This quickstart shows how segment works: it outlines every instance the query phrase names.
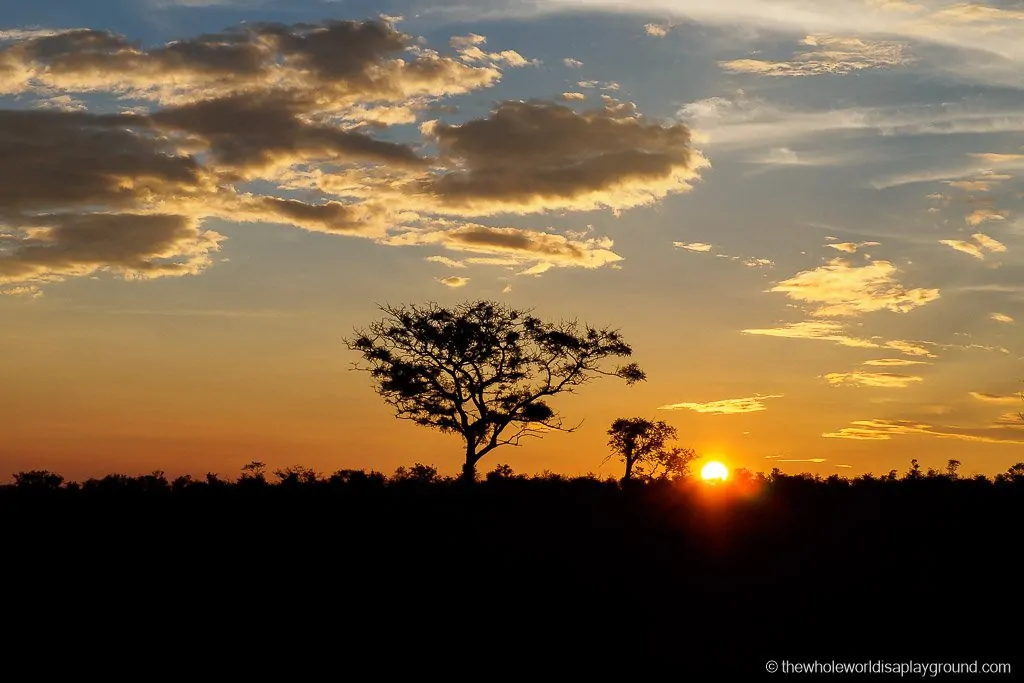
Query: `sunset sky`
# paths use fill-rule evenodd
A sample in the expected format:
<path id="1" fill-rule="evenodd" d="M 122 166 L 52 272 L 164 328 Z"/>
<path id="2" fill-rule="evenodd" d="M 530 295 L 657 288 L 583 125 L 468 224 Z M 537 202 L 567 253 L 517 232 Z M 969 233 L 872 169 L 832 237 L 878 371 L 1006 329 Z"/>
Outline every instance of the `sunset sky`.
<path id="1" fill-rule="evenodd" d="M 393 418 L 341 339 L 379 316 L 376 305 L 494 299 L 550 317 L 619 327 L 650 379 L 636 387 L 605 378 L 553 403 L 579 431 L 496 451 L 479 464 L 483 472 L 504 461 L 520 472 L 620 473 L 606 458 L 606 429 L 616 417 L 662 418 L 679 429 L 680 443 L 737 468 L 852 475 L 962 460 L 964 472 L 993 475 L 1024 459 L 1023 383 L 1024 270 L 1024 3 L 952 4 L 927 0 L 513 0 L 394 2 L 299 0 L 38 0 L 0 9 L 0 478 L 24 469 L 51 469 L 71 478 L 149 472 L 236 475 L 245 462 L 391 471 L 419 461 L 454 475 L 461 463 L 459 441 Z"/>

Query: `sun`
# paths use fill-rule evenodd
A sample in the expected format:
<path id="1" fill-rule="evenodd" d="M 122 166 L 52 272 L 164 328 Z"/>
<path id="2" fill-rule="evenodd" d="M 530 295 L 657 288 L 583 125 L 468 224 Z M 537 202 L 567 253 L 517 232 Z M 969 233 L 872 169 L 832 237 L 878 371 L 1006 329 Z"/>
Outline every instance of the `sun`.
<path id="1" fill-rule="evenodd" d="M 716 461 L 708 462 L 702 469 L 701 474 L 702 479 L 706 481 L 725 481 L 728 477 L 728 468 L 723 464 Z"/>

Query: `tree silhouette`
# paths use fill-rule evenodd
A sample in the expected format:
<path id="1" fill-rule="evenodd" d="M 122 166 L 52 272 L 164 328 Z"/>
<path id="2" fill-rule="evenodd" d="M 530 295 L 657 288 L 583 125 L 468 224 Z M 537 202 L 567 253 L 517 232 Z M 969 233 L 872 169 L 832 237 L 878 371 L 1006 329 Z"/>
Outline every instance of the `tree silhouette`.
<path id="1" fill-rule="evenodd" d="M 911 466 L 910 470 L 906 473 L 904 478 L 914 480 L 922 478 L 922 474 L 919 462 L 916 458 L 911 460 Z"/>
<path id="2" fill-rule="evenodd" d="M 486 480 L 490 482 L 510 480 L 518 478 L 523 479 L 522 475 L 516 475 L 512 467 L 507 464 L 497 464 L 494 469 L 486 474 Z"/>
<path id="3" fill-rule="evenodd" d="M 260 461 L 252 461 L 241 467 L 242 472 L 241 479 L 261 483 L 266 483 L 266 464 Z"/>
<path id="4" fill-rule="evenodd" d="M 948 478 L 955 479 L 959 477 L 959 469 L 962 464 L 959 460 L 955 459 L 949 459 L 947 463 L 947 467 L 946 474 Z"/>
<path id="5" fill-rule="evenodd" d="M 630 481 L 635 475 L 648 479 L 659 477 L 672 478 L 684 476 L 688 473 L 689 465 L 697 455 L 692 449 L 668 448 L 667 441 L 677 439 L 677 430 L 663 421 L 653 422 L 640 417 L 635 418 L 620 418 L 614 421 L 607 433 L 610 437 L 608 444 L 614 453 L 608 457 L 618 456 L 625 466 L 623 481 Z"/>
<path id="6" fill-rule="evenodd" d="M 378 307 L 386 316 L 345 341 L 349 349 L 360 353 L 367 365 L 354 368 L 369 372 L 381 397 L 396 410 L 397 417 L 449 433 L 459 434 L 466 444 L 462 475 L 465 480 L 475 480 L 477 462 L 492 450 L 505 445 L 519 446 L 521 439 L 551 431 L 572 432 L 545 400 L 559 393 L 573 393 L 574 389 L 601 375 L 622 377 L 630 385 L 646 378 L 635 362 L 609 371 L 602 369 L 602 362 L 612 357 L 629 357 L 632 351 L 616 329 L 599 329 L 573 321 L 544 322 L 527 311 L 515 310 L 496 302 L 476 301 L 445 308 L 436 304 Z"/>
<path id="7" fill-rule="evenodd" d="M 423 483 L 431 483 L 439 480 L 438 471 L 435 466 L 422 464 L 417 462 L 412 466 L 408 468 L 402 466 L 396 469 L 393 480 L 398 481 L 409 481 Z"/>
<path id="8" fill-rule="evenodd" d="M 311 484 L 317 482 L 320 478 L 319 474 L 314 470 L 301 465 L 295 465 L 282 469 L 278 469 L 273 472 L 281 484 L 288 486 L 294 486 L 302 484 Z"/>
<path id="9" fill-rule="evenodd" d="M 26 472 L 19 472 L 14 474 L 15 486 L 24 489 L 36 491 L 46 491 L 58 490 L 64 482 L 64 478 L 62 475 L 45 470 L 35 470 Z"/>

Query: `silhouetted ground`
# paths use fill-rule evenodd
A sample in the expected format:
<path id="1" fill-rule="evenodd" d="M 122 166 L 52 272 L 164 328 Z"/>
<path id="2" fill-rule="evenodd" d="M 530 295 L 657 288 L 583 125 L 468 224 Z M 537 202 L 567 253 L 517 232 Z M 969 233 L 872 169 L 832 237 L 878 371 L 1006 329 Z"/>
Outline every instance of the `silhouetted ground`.
<path id="1" fill-rule="evenodd" d="M 0 513 L 4 519 L 7 620 L 22 638 L 89 643 L 96 665 L 111 666 L 113 652 L 125 671 L 154 671 L 152 662 L 185 658 L 196 662 L 193 673 L 216 671 L 196 657 L 211 657 L 237 676 L 257 666 L 264 673 L 283 667 L 287 681 L 316 677 L 398 677 L 403 670 L 439 671 L 451 678 L 519 679 L 524 668 L 533 677 L 627 676 L 638 681 L 656 677 L 687 681 L 793 678 L 765 672 L 768 661 L 1012 662 L 1022 672 L 1024 473 L 1013 471 L 992 481 L 939 476 L 819 481 L 776 474 L 720 484 L 654 482 L 626 487 L 593 479 L 494 477 L 470 486 L 437 478 L 429 467 L 404 472 L 401 479 L 343 471 L 328 479 L 303 471 L 283 472 L 275 485 L 261 477 L 169 483 L 161 477 L 112 477 L 70 488 L 42 474 L 21 474 L 18 485 L 0 489 Z M 146 654 L 146 670 L 126 664 Z M 1014 680 L 1014 676 L 985 676 L 982 680 Z"/>

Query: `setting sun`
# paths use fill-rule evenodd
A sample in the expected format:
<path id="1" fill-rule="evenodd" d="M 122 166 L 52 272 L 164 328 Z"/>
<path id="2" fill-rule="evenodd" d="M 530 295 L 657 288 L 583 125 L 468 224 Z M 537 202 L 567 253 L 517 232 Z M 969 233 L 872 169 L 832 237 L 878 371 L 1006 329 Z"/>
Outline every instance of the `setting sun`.
<path id="1" fill-rule="evenodd" d="M 708 463 L 702 468 L 701 475 L 702 479 L 706 481 L 725 481 L 728 477 L 728 468 L 720 462 L 713 461 Z"/>

